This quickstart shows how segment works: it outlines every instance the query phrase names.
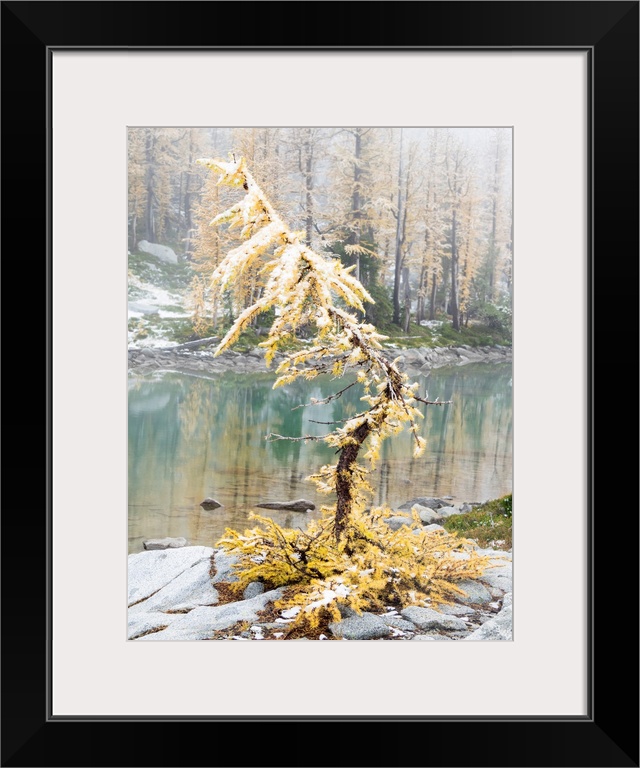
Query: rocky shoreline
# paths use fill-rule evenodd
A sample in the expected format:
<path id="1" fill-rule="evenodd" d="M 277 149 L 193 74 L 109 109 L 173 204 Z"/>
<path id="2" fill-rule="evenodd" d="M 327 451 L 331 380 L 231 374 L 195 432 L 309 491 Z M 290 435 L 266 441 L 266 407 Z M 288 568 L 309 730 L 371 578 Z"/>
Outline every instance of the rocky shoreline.
<path id="1" fill-rule="evenodd" d="M 261 348 L 255 348 L 246 352 L 228 351 L 215 358 L 213 356 L 214 345 L 203 349 L 185 349 L 179 345 L 174 348 L 131 348 L 128 352 L 128 368 L 137 374 L 145 374 L 157 371 L 174 371 L 190 373 L 211 374 L 232 371 L 237 373 L 266 372 L 264 357 L 266 352 Z M 412 374 L 427 373 L 432 369 L 448 366 L 457 366 L 473 363 L 491 363 L 512 362 L 512 348 L 503 346 L 470 347 L 466 346 L 455 347 L 413 348 L 404 349 L 388 345 L 384 350 L 389 359 L 399 358 L 401 369 Z"/>
<path id="2" fill-rule="evenodd" d="M 128 556 L 128 639 L 144 641 L 179 640 L 279 640 L 285 637 L 287 626 L 294 618 L 290 611 L 278 611 L 272 604 L 284 594 L 282 589 L 266 590 L 260 582 L 249 583 L 240 599 L 229 599 L 229 584 L 237 580 L 234 571 L 235 558 L 222 550 L 204 546 L 183 546 L 183 541 L 166 539 L 162 549 L 154 548 Z M 321 635 L 319 639 L 453 641 L 512 640 L 512 552 L 478 548 L 479 553 L 490 557 L 490 566 L 479 579 L 458 582 L 466 594 L 451 605 L 439 605 L 436 609 L 417 604 L 398 611 L 389 606 L 384 613 L 356 613 L 349 609 L 342 610 L 342 620 L 329 626 L 330 636 Z M 444 500 L 419 498 L 398 507 L 397 516 L 388 521 L 393 528 L 407 522 L 412 509 L 418 513 L 427 530 L 441 529 L 431 520 L 469 512 L 472 505 L 446 506 Z"/>

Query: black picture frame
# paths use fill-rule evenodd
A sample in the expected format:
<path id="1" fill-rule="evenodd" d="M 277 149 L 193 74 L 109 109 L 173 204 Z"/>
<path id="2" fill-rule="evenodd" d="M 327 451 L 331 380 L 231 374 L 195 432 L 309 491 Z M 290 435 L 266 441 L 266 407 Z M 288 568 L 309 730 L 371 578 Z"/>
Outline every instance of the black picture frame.
<path id="1" fill-rule="evenodd" d="M 43 493 L 29 519 L 30 558 L 17 543 L 25 539 L 25 522 L 6 505 L 3 517 L 2 766 L 220 765 L 215 744 L 233 744 L 238 751 L 234 765 L 638 766 L 638 488 L 629 490 L 629 477 L 637 478 L 637 456 L 619 436 L 628 432 L 637 405 L 638 216 L 638 2 L 421 2 L 323 3 L 321 12 L 314 13 L 308 40 L 300 14 L 320 11 L 320 4 L 250 2 L 2 2 L 3 210 L 6 244 L 9 231 L 29 233 L 31 263 L 44 277 L 39 302 L 47 305 L 44 320 L 36 326 L 40 369 L 47 370 L 34 401 L 48 404 L 40 413 L 46 440 L 39 444 L 39 466 L 46 469 Z M 311 40 L 323 40 L 326 48 L 581 49 L 589 52 L 592 100 L 590 194 L 588 451 L 589 452 L 590 639 L 589 715 L 584 718 L 519 718 L 517 716 L 424 719 L 424 718 L 52 718 L 49 715 L 48 654 L 50 653 L 50 534 L 51 534 L 50 54 L 53 49 L 234 47 L 315 48 Z M 22 430 L 11 441 L 25 452 L 17 455 L 33 456 L 33 435 Z M 262 18 L 266 7 L 279 18 L 278 30 L 266 35 Z M 24 280 L 25 264 L 16 263 L 6 253 L 4 266 Z M 345 734 L 340 747 L 329 746 L 332 734 Z M 571 396 L 561 390 L 542 393 L 544 397 Z M 10 402 L 24 402 L 24 385 Z M 201 22 L 210 9 L 212 26 Z M 462 758 L 454 745 L 464 742 Z"/>

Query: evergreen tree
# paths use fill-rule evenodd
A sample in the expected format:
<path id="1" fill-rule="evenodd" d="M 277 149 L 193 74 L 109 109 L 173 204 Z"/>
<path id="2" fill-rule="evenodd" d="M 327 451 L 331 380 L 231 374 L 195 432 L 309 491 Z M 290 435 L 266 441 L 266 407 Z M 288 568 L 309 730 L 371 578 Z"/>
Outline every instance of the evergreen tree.
<path id="1" fill-rule="evenodd" d="M 369 408 L 322 438 L 339 452 L 338 464 L 325 467 L 314 477 L 321 491 L 337 493 L 334 529 L 337 540 L 343 535 L 353 508 L 364 508 L 368 486 L 365 479 L 367 471 L 357 464 L 358 454 L 365 440 L 369 439 L 366 457 L 373 464 L 378 457 L 381 441 L 408 423 L 415 437 L 415 456 L 424 450 L 424 439 L 417 434 L 416 420 L 423 416 L 415 406 L 417 384 L 408 385 L 406 376 L 381 353 L 381 336 L 373 326 L 361 323 L 345 306 L 364 313 L 363 301 L 373 301 L 367 291 L 351 274 L 353 267 L 345 268 L 338 259 L 328 259 L 309 249 L 300 233 L 292 232 L 279 216 L 241 159 L 237 162 L 207 161 L 207 166 L 222 173 L 219 183 L 245 189 L 246 193 L 242 200 L 215 218 L 214 223 L 228 222 L 232 226 L 241 226 L 245 242 L 227 255 L 212 275 L 212 283 L 222 289 L 253 267 L 264 252 L 272 250 L 272 257 L 261 264 L 260 271 L 268 276 L 261 297 L 241 313 L 218 347 L 217 355 L 231 345 L 254 317 L 272 308 L 279 310 L 266 341 L 267 362 L 271 362 L 278 351 L 301 326 L 309 324 L 316 327 L 316 344 L 301 351 L 287 353 L 277 369 L 279 376 L 275 386 L 281 386 L 300 377 L 311 379 L 327 371 L 337 378 L 353 372 L 365 391 Z M 342 390 L 328 399 L 338 397 Z"/>
<path id="2" fill-rule="evenodd" d="M 461 590 L 454 581 L 480 575 L 488 562 L 455 536 L 433 536 L 422 530 L 418 519 L 398 533 L 385 524 L 391 510 L 375 510 L 368 515 L 365 508 L 372 490 L 367 479 L 379 456 L 381 441 L 408 426 L 415 440 L 415 458 L 425 450 L 425 440 L 417 434 L 418 402 L 432 404 L 416 394 L 417 384 L 410 384 L 405 374 L 382 354 L 381 336 L 372 325 L 359 322 L 353 311 L 364 312 L 363 302 L 372 300 L 365 288 L 338 259 L 328 258 L 313 251 L 305 242 L 306 231 L 294 232 L 286 225 L 241 159 L 229 161 L 207 160 L 200 161 L 220 175 L 219 184 L 245 191 L 242 198 L 212 221 L 240 228 L 244 242 L 226 255 L 212 274 L 212 285 L 220 291 L 254 267 L 265 277 L 260 297 L 240 314 L 217 348 L 216 355 L 228 348 L 255 317 L 273 308 L 276 316 L 263 345 L 268 365 L 280 354 L 275 388 L 301 378 L 309 380 L 326 373 L 337 379 L 350 375 L 353 379 L 319 403 L 330 403 L 355 384 L 363 387 L 365 408 L 324 435 L 270 435 L 268 439 L 322 440 L 336 450 L 337 463 L 324 466 L 311 477 L 321 492 L 336 495 L 336 504 L 322 506 L 323 518 L 304 531 L 283 529 L 267 518 L 258 518 L 266 526 L 242 534 L 228 530 L 219 544 L 241 556 L 239 587 L 258 577 L 272 584 L 305 584 L 290 597 L 300 616 L 299 622 L 317 627 L 320 615 L 338 618 L 337 603 L 346 602 L 357 611 L 391 600 L 403 604 L 420 596 L 444 602 Z M 316 327 L 312 344 L 300 350 L 290 350 L 289 342 L 303 324 Z M 468 549 L 468 559 L 460 559 L 452 552 L 458 548 Z M 366 442 L 365 464 L 357 460 Z"/>

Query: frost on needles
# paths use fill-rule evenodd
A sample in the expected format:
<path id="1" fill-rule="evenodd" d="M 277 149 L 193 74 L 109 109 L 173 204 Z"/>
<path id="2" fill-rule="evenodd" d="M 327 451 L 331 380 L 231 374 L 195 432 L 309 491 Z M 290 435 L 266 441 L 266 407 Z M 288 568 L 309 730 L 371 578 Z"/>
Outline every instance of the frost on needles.
<path id="1" fill-rule="evenodd" d="M 242 311 L 216 349 L 216 356 L 231 346 L 255 317 L 275 308 L 275 317 L 264 343 L 267 366 L 278 356 L 276 388 L 300 378 L 310 380 L 323 374 L 349 382 L 316 404 L 332 402 L 357 383 L 363 388 L 362 411 L 340 423 L 327 422 L 333 429 L 320 436 L 269 435 L 266 439 L 321 440 L 336 450 L 337 461 L 310 475 L 320 492 L 337 497 L 335 503 L 321 506 L 322 518 L 311 523 L 305 531 L 284 529 L 268 518 L 252 516 L 264 526 L 241 534 L 228 529 L 218 544 L 238 556 L 238 590 L 257 579 L 273 586 L 289 585 L 282 607 L 298 606 L 291 629 L 314 628 L 340 617 L 338 606 L 345 603 L 358 612 L 388 605 L 446 602 L 462 591 L 454 582 L 482 575 L 488 559 L 477 554 L 471 543 L 443 531 L 425 532 L 417 516 L 397 531 L 392 531 L 384 521 L 395 512 L 385 508 L 365 510 L 373 491 L 368 479 L 379 457 L 382 441 L 408 427 L 414 438 L 414 457 L 420 457 L 427 445 L 418 432 L 418 423 L 423 417 L 417 402 L 442 406 L 417 396 L 418 383 L 410 383 L 395 361 L 389 361 L 382 352 L 382 337 L 372 325 L 360 322 L 356 313 L 364 314 L 364 302 L 374 302 L 364 287 L 338 259 L 316 252 L 305 243 L 305 233 L 292 231 L 278 214 L 241 159 L 227 161 L 207 159 L 198 161 L 219 175 L 218 183 L 242 191 L 240 200 L 213 218 L 211 224 L 239 228 L 243 243 L 229 251 L 212 273 L 211 286 L 218 294 L 246 277 L 250 270 L 258 274 L 262 287 L 257 299 Z M 298 328 L 313 327 L 312 343 L 302 349 L 291 349 Z"/>

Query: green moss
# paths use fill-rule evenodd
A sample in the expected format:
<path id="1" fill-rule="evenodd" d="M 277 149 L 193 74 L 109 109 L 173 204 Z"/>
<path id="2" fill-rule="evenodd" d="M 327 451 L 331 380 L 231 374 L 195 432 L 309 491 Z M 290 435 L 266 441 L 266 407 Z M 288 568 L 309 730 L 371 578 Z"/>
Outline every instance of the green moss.
<path id="1" fill-rule="evenodd" d="M 234 349 L 239 352 L 248 351 L 258 346 L 259 343 L 265 339 L 259 336 L 253 328 L 250 327 L 242 331 L 237 341 L 234 345 Z"/>
<path id="2" fill-rule="evenodd" d="M 465 346 L 476 347 L 500 345 L 505 346 L 511 346 L 511 338 L 508 333 L 485 325 L 473 323 L 456 331 L 452 328 L 450 318 L 440 317 L 440 324 L 434 328 L 425 327 L 412 322 L 406 335 L 400 327 L 391 323 L 378 328 L 379 331 L 389 337 L 388 342 L 403 348 Z"/>
<path id="3" fill-rule="evenodd" d="M 450 323 L 444 323 L 438 330 L 438 336 L 440 340 L 439 346 L 456 346 L 465 345 L 477 347 L 478 346 L 491 346 L 496 345 L 511 346 L 511 338 L 509 334 L 489 326 L 478 324 L 472 324 L 466 327 L 462 327 L 460 331 L 455 331 Z"/>
<path id="4" fill-rule="evenodd" d="M 193 276 L 193 271 L 189 262 L 179 260 L 177 264 L 166 263 L 151 254 L 136 252 L 132 252 L 128 257 L 128 269 L 142 281 L 173 291 L 183 291 L 188 288 Z"/>
<path id="5" fill-rule="evenodd" d="M 474 539 L 482 547 L 491 547 L 497 549 L 508 550 L 512 548 L 512 495 L 510 494 L 498 499 L 489 501 L 475 508 L 471 512 L 447 518 L 443 525 L 448 532 L 456 532 L 467 538 Z"/>
<path id="6" fill-rule="evenodd" d="M 193 340 L 193 328 L 190 318 L 182 318 L 178 319 L 163 319 L 157 326 L 160 330 L 164 332 L 169 340 L 181 343 Z"/>

